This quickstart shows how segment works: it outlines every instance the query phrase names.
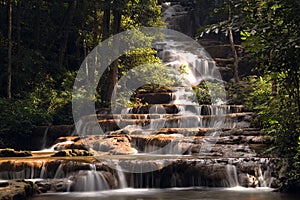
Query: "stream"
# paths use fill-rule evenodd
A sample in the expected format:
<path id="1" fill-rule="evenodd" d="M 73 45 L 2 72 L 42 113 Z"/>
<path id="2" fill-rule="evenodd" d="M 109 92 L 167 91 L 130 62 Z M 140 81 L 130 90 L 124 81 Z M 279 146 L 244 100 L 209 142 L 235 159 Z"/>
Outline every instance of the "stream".
<path id="1" fill-rule="evenodd" d="M 294 200 L 299 199 L 299 196 L 292 194 L 284 194 L 276 192 L 272 192 L 272 189 L 268 188 L 260 188 L 258 189 L 237 187 L 231 188 L 181 188 L 159 189 L 133 189 L 129 188 L 117 190 L 112 190 L 97 192 L 72 193 L 50 194 L 41 195 L 33 198 L 33 200 L 64 200 L 75 199 L 92 200 L 96 199 L 103 200 L 169 200 L 173 199 L 180 200 L 216 200 L 220 199 L 225 200 L 231 200 L 235 199 L 244 200 L 278 200 L 282 199 L 287 200 Z"/>

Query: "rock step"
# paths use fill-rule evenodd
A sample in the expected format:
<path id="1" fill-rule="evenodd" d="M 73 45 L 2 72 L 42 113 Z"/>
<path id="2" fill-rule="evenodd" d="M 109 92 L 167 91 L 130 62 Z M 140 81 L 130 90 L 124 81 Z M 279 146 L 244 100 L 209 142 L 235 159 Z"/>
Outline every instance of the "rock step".
<path id="1" fill-rule="evenodd" d="M 252 157 L 257 155 L 265 147 L 270 143 L 270 138 L 261 136 L 222 136 L 218 137 L 214 136 L 197 136 L 195 137 L 191 136 L 179 137 L 181 136 L 163 135 L 150 136 L 140 135 L 132 135 L 131 146 L 136 148 L 140 153 L 170 154 L 204 155 L 206 156 L 229 157 L 231 156 L 236 157 Z"/>
<path id="2" fill-rule="evenodd" d="M 103 175 L 107 182 L 110 188 L 119 188 L 118 174 L 115 169 L 116 163 L 124 172 L 126 184 L 130 187 L 158 188 L 207 186 L 216 187 L 232 187 L 238 184 L 245 187 L 256 187 L 265 185 L 275 187 L 278 176 L 277 165 L 280 159 L 274 158 L 246 157 L 232 157 L 220 158 L 195 156 L 145 155 L 136 155 L 128 157 L 127 155 L 102 155 L 97 157 L 97 160 L 83 160 L 79 161 L 77 158 L 67 159 L 58 159 L 54 160 L 47 158 L 38 158 L 30 160 L 17 161 L 13 160 L 7 161 L 0 161 L 0 178 L 5 179 L 10 179 L 17 176 L 21 179 L 30 178 L 44 178 L 44 180 L 37 181 L 36 183 L 41 191 L 46 192 L 51 189 L 53 193 L 67 191 L 67 188 L 73 189 L 77 181 L 85 177 L 83 171 L 87 171 L 91 169 L 91 163 L 95 170 Z M 235 177 L 237 177 L 237 181 L 233 183 L 234 185 L 230 184 Z M 139 171 L 135 173 L 134 169 Z"/>
<path id="3" fill-rule="evenodd" d="M 93 134 L 92 130 L 96 130 L 95 129 L 98 123 L 104 132 L 110 131 L 114 131 L 125 128 L 128 126 L 139 126 L 145 129 L 155 130 L 161 128 L 195 128 L 199 127 L 208 128 L 216 128 L 221 126 L 223 128 L 235 128 L 233 127 L 245 128 L 250 127 L 253 113 L 236 113 L 234 114 L 225 115 L 219 116 L 178 116 L 170 115 L 169 117 L 156 119 L 118 119 L 98 120 L 98 122 L 93 121 L 87 122 L 85 124 L 81 131 L 85 130 L 89 130 L 88 134 Z"/>
<path id="4" fill-rule="evenodd" d="M 228 129 L 224 128 L 162 128 L 159 130 L 153 130 L 155 131 L 149 130 L 136 130 L 129 133 L 133 136 L 134 135 L 150 135 L 150 134 L 154 135 L 165 134 L 165 135 L 178 134 L 185 136 L 207 136 L 212 134 L 217 133 L 221 136 L 263 136 L 266 134 L 263 132 L 258 128 L 232 128 Z M 125 133 L 125 134 L 130 132 L 122 129 L 121 131 L 116 131 L 118 132 Z"/>
<path id="5" fill-rule="evenodd" d="M 117 108 L 112 111 L 112 110 L 106 108 L 104 109 L 96 109 L 96 113 L 99 114 L 107 114 L 111 113 L 118 114 L 150 114 L 148 113 L 157 114 L 175 114 L 189 112 L 199 115 L 217 115 L 229 113 L 234 113 L 243 112 L 244 110 L 244 106 L 242 105 L 194 105 L 174 104 L 156 104 L 152 105 L 146 105 L 137 107 L 129 108 Z"/>
<path id="6" fill-rule="evenodd" d="M 173 99 L 173 94 L 170 92 L 166 92 L 162 93 L 141 93 L 136 95 L 137 98 L 140 98 L 142 103 L 155 104 L 166 104 L 170 103 Z"/>
<path id="7" fill-rule="evenodd" d="M 149 119 L 177 119 L 181 118 L 188 119 L 192 119 L 196 118 L 203 119 L 210 119 L 222 117 L 227 117 L 231 118 L 233 117 L 242 118 L 246 116 L 247 114 L 250 118 L 251 117 L 256 114 L 253 112 L 240 112 L 238 113 L 231 113 L 219 115 L 194 115 L 190 113 L 185 114 L 187 115 L 181 114 L 183 115 L 176 113 L 178 114 L 130 114 L 100 114 L 88 115 L 81 118 L 84 122 L 87 122 L 95 119 L 95 117 L 99 120 L 122 119 L 134 119 L 138 120 Z"/>
<path id="8" fill-rule="evenodd" d="M 140 99 L 142 103 L 153 104 L 171 104 L 175 102 L 173 101 L 179 100 L 183 100 L 183 99 L 187 102 L 194 104 L 199 104 L 195 101 L 196 99 L 196 95 L 193 91 L 193 88 L 190 86 L 185 87 L 181 86 L 182 87 L 172 87 L 169 89 L 165 91 L 148 92 L 140 93 L 139 93 L 135 96 Z M 192 101 L 194 100 L 195 102 Z"/>
<path id="9" fill-rule="evenodd" d="M 83 137 L 71 137 L 59 138 L 56 150 L 71 149 L 92 149 L 99 152 L 111 154 L 116 154 L 120 155 L 125 154 L 134 154 L 137 152 L 141 153 L 170 154 L 189 154 L 187 155 L 205 153 L 205 156 L 209 155 L 212 156 L 226 156 L 224 157 L 232 156 L 236 157 L 251 156 L 255 156 L 264 147 L 270 143 L 270 137 L 261 135 L 252 135 L 248 136 L 238 135 L 234 135 L 228 136 L 220 134 L 213 134 L 216 132 L 212 132 L 212 134 L 208 134 L 205 136 L 185 136 L 178 134 L 168 134 L 146 135 L 144 134 L 140 135 L 136 134 L 132 135 L 114 133 L 107 135 L 91 135 Z M 67 143 L 64 141 L 70 141 Z"/>

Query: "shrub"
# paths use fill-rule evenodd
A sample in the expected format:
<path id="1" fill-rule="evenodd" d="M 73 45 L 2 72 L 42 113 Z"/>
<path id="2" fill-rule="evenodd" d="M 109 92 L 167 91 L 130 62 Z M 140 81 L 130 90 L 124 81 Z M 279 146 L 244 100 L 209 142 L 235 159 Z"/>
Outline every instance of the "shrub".
<path id="1" fill-rule="evenodd" d="M 4 148 L 9 147 L 16 149 L 26 149 L 29 145 L 28 141 L 29 141 L 30 134 L 34 128 L 38 125 L 44 125 L 50 123 L 51 119 L 47 112 L 43 108 L 34 106 L 31 101 L 25 100 L 20 100 L 16 101 L 0 98 L 0 108 L 1 112 L 0 119 L 0 148 Z"/>

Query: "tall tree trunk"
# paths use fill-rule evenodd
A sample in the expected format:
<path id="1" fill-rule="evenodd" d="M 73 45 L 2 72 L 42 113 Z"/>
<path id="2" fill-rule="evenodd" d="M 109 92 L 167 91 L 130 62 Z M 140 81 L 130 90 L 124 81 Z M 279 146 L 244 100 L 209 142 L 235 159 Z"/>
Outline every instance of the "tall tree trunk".
<path id="1" fill-rule="evenodd" d="M 232 52 L 232 53 L 234 60 L 234 79 L 237 84 L 239 82 L 238 67 L 238 56 L 237 51 L 235 47 L 234 41 L 232 28 L 230 28 L 229 31 L 229 39 Z"/>
<path id="2" fill-rule="evenodd" d="M 109 36 L 110 28 L 110 0 L 105 0 L 104 11 L 102 25 L 102 30 L 103 28 L 102 35 L 102 41 L 106 40 Z"/>
<path id="3" fill-rule="evenodd" d="M 41 13 L 41 9 L 40 9 L 42 5 L 42 1 L 38 0 L 37 2 L 36 0 L 35 17 L 35 24 L 34 29 L 35 27 L 34 35 L 34 39 L 35 43 L 34 46 L 35 50 L 38 50 L 39 49 L 40 33 L 40 25 L 41 19 L 40 21 L 41 15 L 40 17 Z"/>
<path id="4" fill-rule="evenodd" d="M 93 32 L 93 46 L 95 53 L 93 64 L 94 65 L 88 66 L 87 65 L 88 69 L 87 69 L 88 74 L 88 78 L 90 82 L 94 85 L 94 84 L 98 84 L 94 81 L 96 81 L 95 76 L 96 78 L 96 67 L 98 64 L 98 51 L 96 47 L 97 47 L 100 41 L 98 39 L 101 33 L 100 34 L 99 21 L 98 13 L 99 7 L 98 0 L 95 0 L 94 3 L 94 14 L 93 19 L 94 17 Z"/>
<path id="5" fill-rule="evenodd" d="M 110 27 L 111 13 L 111 5 L 110 0 L 105 0 L 104 5 L 104 9 L 102 25 L 102 37 L 101 41 L 103 42 L 104 40 L 108 39 L 110 31 Z M 104 85 L 108 85 L 108 88 L 102 89 L 101 88 L 101 92 L 102 100 L 107 103 L 110 102 L 110 99 L 108 94 L 110 90 L 110 82 L 111 78 L 110 74 L 107 76 L 109 77 L 107 80 L 109 83 Z"/>
<path id="6" fill-rule="evenodd" d="M 115 59 L 110 67 L 111 72 L 110 75 L 110 82 L 107 94 L 107 99 L 106 97 L 107 103 L 111 102 L 111 98 L 116 94 L 114 94 L 116 91 L 114 89 L 118 81 L 118 59 Z M 116 34 L 120 32 L 121 23 L 121 19 L 122 13 L 121 15 L 121 10 L 117 9 L 115 10 L 113 10 L 113 16 L 114 18 L 112 27 L 113 31 L 113 34 Z M 116 55 L 119 53 L 119 47 L 117 46 L 115 47 L 113 47 Z"/>
<path id="7" fill-rule="evenodd" d="M 12 11 L 13 9 L 12 0 L 9 0 L 8 3 L 8 38 L 8 60 L 7 77 L 7 98 L 10 99 L 11 99 L 12 95 L 11 86 L 12 88 L 12 44 Z"/>
<path id="8" fill-rule="evenodd" d="M 235 83 L 238 83 L 239 82 L 238 67 L 238 58 L 237 49 L 236 51 L 234 40 L 232 27 L 230 27 L 228 31 L 229 31 L 229 40 L 232 52 L 232 53 L 234 60 L 234 79 Z M 231 6 L 233 6 L 229 4 L 228 10 L 229 12 L 228 17 L 229 15 L 229 21 L 233 20 L 232 19 L 232 15 Z"/>
<path id="9" fill-rule="evenodd" d="M 60 49 L 59 60 L 59 66 L 62 66 L 64 62 L 65 54 L 67 46 L 69 34 L 71 27 L 75 12 L 77 4 L 77 0 L 74 0 L 70 3 L 69 8 L 69 12 L 67 17 L 66 24 L 63 25 L 65 26 L 64 29 L 62 39 L 62 44 Z"/>
<path id="10" fill-rule="evenodd" d="M 17 7 L 16 24 L 17 24 L 16 27 L 17 43 L 16 58 L 16 63 L 14 71 L 14 73 L 18 76 L 21 63 L 21 58 L 22 60 L 21 53 L 21 29 L 22 11 L 22 0 L 18 0 L 17 3 Z M 17 78 L 15 83 L 16 87 L 15 87 L 17 91 L 18 91 L 21 84 L 19 78 Z"/>

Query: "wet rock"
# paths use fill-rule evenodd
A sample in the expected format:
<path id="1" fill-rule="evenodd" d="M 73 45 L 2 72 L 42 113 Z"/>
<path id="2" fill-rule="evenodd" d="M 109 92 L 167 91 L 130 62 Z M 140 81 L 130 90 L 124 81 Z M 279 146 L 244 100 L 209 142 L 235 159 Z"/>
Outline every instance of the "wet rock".
<path id="1" fill-rule="evenodd" d="M 247 174 L 240 174 L 239 177 L 239 181 L 241 185 L 241 186 L 246 187 L 254 187 L 254 188 L 259 186 L 259 182 L 255 176 Z"/>
<path id="2" fill-rule="evenodd" d="M 106 135 L 93 135 L 80 138 L 76 137 L 64 138 L 59 139 L 62 141 L 67 140 L 72 142 L 70 143 L 62 143 L 62 145 L 58 145 L 56 149 L 62 149 L 60 153 L 57 154 L 57 156 L 75 156 L 72 154 L 86 156 L 93 154 L 89 149 L 93 149 L 94 151 L 103 152 L 107 152 L 110 154 L 118 155 L 127 154 L 134 154 L 138 151 L 131 146 L 131 138 L 128 134 L 124 134 L 120 131 L 116 131 Z M 69 150 L 65 151 L 64 149 L 77 149 L 76 152 Z"/>
<path id="3" fill-rule="evenodd" d="M 66 156 L 70 157 L 75 156 L 93 156 L 94 154 L 94 152 L 85 150 L 77 149 L 67 149 L 65 150 L 61 150 L 57 152 L 53 155 L 51 156 L 54 157 L 62 157 Z"/>
<path id="4" fill-rule="evenodd" d="M 131 147 L 131 140 L 130 136 L 126 135 L 108 135 L 100 139 L 90 140 L 86 141 L 87 144 L 95 150 L 97 151 L 104 152 L 108 152 L 111 154 L 117 155 L 128 154 L 136 154 L 137 152 L 137 150 Z"/>
<path id="5" fill-rule="evenodd" d="M 7 184 L 3 184 L 3 182 L 0 186 L 0 199 L 7 200 L 13 200 L 17 199 L 19 200 L 23 200 L 27 199 L 32 196 L 37 192 L 37 189 L 33 183 L 28 181 L 20 180 L 16 180 L 14 181 L 8 181 Z"/>
<path id="6" fill-rule="evenodd" d="M 43 193 L 47 193 L 46 192 L 51 190 L 51 183 L 50 183 L 47 181 L 37 181 L 35 184 L 37 185 L 39 192 Z"/>
<path id="7" fill-rule="evenodd" d="M 166 104 L 171 102 L 172 100 L 172 94 L 170 93 L 144 93 L 142 94 L 138 94 L 137 97 L 140 98 L 142 103 L 155 104 Z"/>
<path id="8" fill-rule="evenodd" d="M 36 184 L 38 188 L 40 193 L 55 192 L 66 192 L 70 190 L 70 187 L 72 183 L 69 179 L 65 178 L 61 179 L 50 179 L 46 180 L 38 181 L 34 184 Z"/>
<path id="9" fill-rule="evenodd" d="M 68 179 L 65 179 L 61 180 L 56 180 L 56 182 L 51 184 L 51 190 L 55 191 L 56 192 L 65 192 L 69 191 L 69 189 L 70 181 Z"/>
<path id="10" fill-rule="evenodd" d="M 17 151 L 13 149 L 7 148 L 5 149 L 0 149 L 0 157 L 25 157 L 32 156 L 31 152 L 29 151 Z"/>

